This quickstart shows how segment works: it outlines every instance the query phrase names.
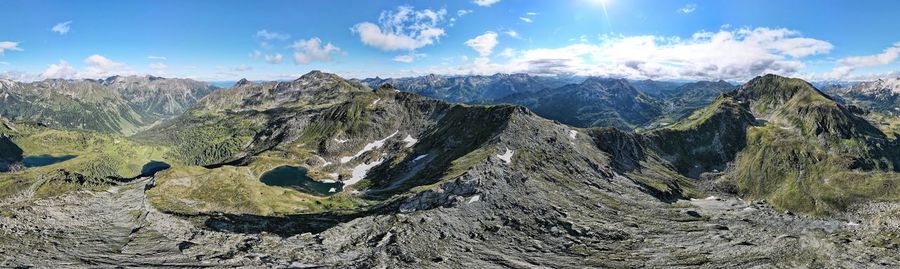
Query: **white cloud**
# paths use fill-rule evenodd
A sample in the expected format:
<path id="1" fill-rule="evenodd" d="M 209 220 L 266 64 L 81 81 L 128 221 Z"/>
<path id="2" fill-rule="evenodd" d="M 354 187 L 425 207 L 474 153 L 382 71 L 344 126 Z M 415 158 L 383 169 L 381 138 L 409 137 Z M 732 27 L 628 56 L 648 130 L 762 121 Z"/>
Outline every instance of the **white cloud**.
<path id="1" fill-rule="evenodd" d="M 746 80 L 758 75 L 773 73 L 785 75 L 797 75 L 805 66 L 801 58 L 828 53 L 833 47 L 828 42 L 800 36 L 797 32 L 786 29 L 754 28 L 742 28 L 734 30 L 720 30 L 716 32 L 699 32 L 688 38 L 657 36 L 602 36 L 600 43 L 579 43 L 557 48 L 540 48 L 518 51 L 505 64 L 487 62 L 484 56 L 471 63 L 447 69 L 422 71 L 447 74 L 487 74 L 498 73 L 566 74 L 662 79 L 707 79 Z"/>
<path id="2" fill-rule="evenodd" d="M 90 66 L 99 68 L 107 70 L 118 68 L 124 66 L 124 64 L 113 61 L 101 55 L 95 54 L 85 58 L 84 63 Z"/>
<path id="3" fill-rule="evenodd" d="M 146 57 L 147 59 L 154 60 L 160 60 L 164 61 L 167 60 L 167 57 L 160 56 L 156 56 L 150 55 Z"/>
<path id="4" fill-rule="evenodd" d="M 572 42 L 588 43 L 589 41 L 588 36 L 586 35 L 582 35 L 577 38 L 570 38 L 569 41 Z"/>
<path id="5" fill-rule="evenodd" d="M 519 39 L 520 38 L 521 38 L 518 32 L 514 30 L 508 30 L 503 33 L 511 37 Z"/>
<path id="6" fill-rule="evenodd" d="M 55 25 L 51 28 L 51 31 L 59 33 L 60 35 L 64 35 L 68 33 L 70 30 L 70 25 L 73 21 L 65 21 L 67 22 L 62 22 Z"/>
<path id="7" fill-rule="evenodd" d="M 5 79 L 22 82 L 29 82 L 34 81 L 40 79 L 39 75 L 36 75 L 32 73 L 23 72 L 19 71 L 14 71 L 6 71 L 0 72 L 0 79 Z"/>
<path id="8" fill-rule="evenodd" d="M 501 51 L 500 55 L 507 58 L 511 58 L 516 55 L 516 50 L 511 48 L 506 48 L 502 51 Z"/>
<path id="9" fill-rule="evenodd" d="M 255 50 L 248 56 L 254 59 L 257 59 L 261 57 L 262 56 L 262 52 L 258 50 Z"/>
<path id="10" fill-rule="evenodd" d="M 476 51 L 481 57 L 485 57 L 489 56 L 492 52 L 493 48 L 498 44 L 497 37 L 497 33 L 490 31 L 476 37 L 472 39 L 467 40 L 464 44 L 470 47 Z"/>
<path id="11" fill-rule="evenodd" d="M 425 54 L 413 53 L 408 53 L 410 54 L 399 55 L 394 57 L 393 60 L 399 62 L 407 63 L 411 63 L 416 59 L 423 58 L 427 56 Z"/>
<path id="12" fill-rule="evenodd" d="M 96 78 L 105 77 L 113 75 L 125 75 L 134 73 L 126 64 L 114 61 L 108 58 L 98 54 L 94 54 L 85 59 L 84 62 L 87 66 L 83 71 L 78 73 L 78 76 L 84 78 Z"/>
<path id="13" fill-rule="evenodd" d="M 257 37 L 266 40 L 285 40 L 290 38 L 289 34 L 280 33 L 276 32 L 271 32 L 265 29 L 257 31 L 256 36 Z"/>
<path id="14" fill-rule="evenodd" d="M 446 8 L 435 11 L 428 9 L 418 11 L 408 6 L 399 6 L 395 12 L 383 11 L 380 16 L 378 25 L 368 22 L 356 24 L 350 30 L 359 35 L 361 41 L 365 44 L 385 51 L 406 50 L 410 51 L 433 44 L 446 32 L 438 25 L 443 22 L 446 14 Z"/>
<path id="15" fill-rule="evenodd" d="M 18 47 L 19 42 L 2 41 L 4 42 L 0 42 L 0 56 L 3 56 L 6 50 L 13 51 L 20 51 L 24 50 Z"/>
<path id="16" fill-rule="evenodd" d="M 457 16 L 460 17 L 462 17 L 473 12 L 472 10 L 458 10 L 457 12 Z"/>
<path id="17" fill-rule="evenodd" d="M 536 12 L 528 12 L 523 15 L 524 16 L 519 17 L 520 20 L 527 23 L 531 23 L 534 21 L 533 18 L 534 17 L 538 15 L 540 15 Z"/>
<path id="18" fill-rule="evenodd" d="M 41 78 L 46 79 L 52 78 L 73 79 L 77 77 L 77 71 L 69 63 L 64 60 L 60 60 L 58 64 L 50 64 L 46 70 L 40 75 Z"/>
<path id="19" fill-rule="evenodd" d="M 164 69 L 169 68 L 169 66 L 163 63 L 150 63 L 150 69 Z"/>
<path id="20" fill-rule="evenodd" d="M 237 66 L 231 69 L 231 70 L 239 72 L 249 71 L 252 70 L 252 67 L 247 65 L 242 64 L 242 65 Z"/>
<path id="21" fill-rule="evenodd" d="M 94 54 L 86 58 L 83 62 L 85 65 L 84 69 L 79 70 L 74 67 L 65 60 L 61 60 L 57 63 L 48 65 L 48 68 L 42 73 L 38 77 L 45 79 L 52 78 L 74 79 L 89 78 L 102 78 L 114 75 L 133 75 L 138 73 L 124 63 L 117 62 L 98 54 Z M 164 63 L 152 63 L 148 66 L 156 72 L 164 71 L 167 67 Z"/>
<path id="22" fill-rule="evenodd" d="M 860 68 L 884 65 L 892 63 L 900 57 L 900 42 L 897 42 L 891 47 L 885 49 L 882 53 L 871 55 L 846 57 L 838 60 L 835 65 L 834 69 L 829 73 L 825 75 L 824 79 L 845 79 L 854 71 Z"/>
<path id="23" fill-rule="evenodd" d="M 158 70 L 164 70 L 168 68 L 168 67 L 166 64 L 162 63 L 150 63 L 149 66 L 151 69 Z"/>
<path id="24" fill-rule="evenodd" d="M 329 61 L 332 53 L 340 52 L 341 49 L 329 43 L 323 45 L 321 39 L 314 37 L 307 40 L 298 40 L 291 46 L 294 50 L 293 59 L 295 64 L 305 64 L 314 61 Z"/>
<path id="25" fill-rule="evenodd" d="M 167 75 L 168 66 L 166 64 L 162 63 L 150 63 L 149 65 L 150 71 L 149 73 L 156 76 L 162 76 Z"/>
<path id="26" fill-rule="evenodd" d="M 273 64 L 278 64 L 282 62 L 283 60 L 283 55 L 279 53 L 274 54 L 276 55 L 268 55 L 268 54 L 264 56 L 264 60 L 268 63 Z"/>
<path id="27" fill-rule="evenodd" d="M 686 4 L 686 5 L 676 10 L 676 12 L 684 14 L 689 14 L 695 11 L 697 7 L 697 5 L 695 4 Z"/>
<path id="28" fill-rule="evenodd" d="M 475 0 L 471 2 L 479 6 L 487 7 L 499 2 L 501 1 L 499 0 Z"/>

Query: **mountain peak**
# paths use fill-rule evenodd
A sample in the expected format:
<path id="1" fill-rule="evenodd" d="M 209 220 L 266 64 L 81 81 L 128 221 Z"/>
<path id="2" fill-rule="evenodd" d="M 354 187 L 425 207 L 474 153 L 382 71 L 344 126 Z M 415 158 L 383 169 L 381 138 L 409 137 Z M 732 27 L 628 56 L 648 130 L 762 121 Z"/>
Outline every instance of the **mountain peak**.
<path id="1" fill-rule="evenodd" d="M 233 87 L 238 87 L 246 85 L 251 84 L 246 78 L 242 78 L 242 79 L 236 82 Z"/>
<path id="2" fill-rule="evenodd" d="M 345 80 L 339 76 L 335 74 L 319 71 L 321 70 L 313 70 L 303 75 L 299 78 L 293 81 L 310 80 L 318 81 L 333 80 Z"/>
<path id="3" fill-rule="evenodd" d="M 801 94 L 809 94 L 812 96 L 819 96 L 830 100 L 831 98 L 818 91 L 813 85 L 801 79 L 794 78 L 790 78 L 772 74 L 768 74 L 764 76 L 759 76 L 749 81 L 740 87 L 735 93 L 739 100 L 745 101 L 768 102 L 774 102 L 782 103 L 796 95 Z"/>
<path id="4" fill-rule="evenodd" d="M 585 87 L 595 87 L 599 86 L 600 87 L 609 89 L 614 88 L 634 88 L 627 80 L 623 79 L 596 77 L 590 77 L 578 85 Z"/>

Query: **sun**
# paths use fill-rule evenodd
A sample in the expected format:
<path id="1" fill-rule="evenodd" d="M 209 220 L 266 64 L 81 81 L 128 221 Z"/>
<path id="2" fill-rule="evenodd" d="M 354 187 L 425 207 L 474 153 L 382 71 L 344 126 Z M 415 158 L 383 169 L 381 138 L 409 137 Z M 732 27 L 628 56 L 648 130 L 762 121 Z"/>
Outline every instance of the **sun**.
<path id="1" fill-rule="evenodd" d="M 587 0 L 593 4 L 597 4 L 605 8 L 611 1 L 612 0 Z"/>
<path id="2" fill-rule="evenodd" d="M 612 1 L 613 0 L 587 0 L 591 3 L 596 5 L 600 5 L 602 9 L 604 17 L 607 23 L 608 26 L 609 24 L 609 16 L 607 7 L 609 6 Z"/>

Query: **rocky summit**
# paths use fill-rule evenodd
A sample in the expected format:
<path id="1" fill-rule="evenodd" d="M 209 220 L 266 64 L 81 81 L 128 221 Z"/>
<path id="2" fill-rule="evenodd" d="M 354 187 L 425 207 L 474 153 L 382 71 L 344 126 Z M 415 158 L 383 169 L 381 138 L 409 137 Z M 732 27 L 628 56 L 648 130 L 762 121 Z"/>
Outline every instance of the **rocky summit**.
<path id="1" fill-rule="evenodd" d="M 376 88 L 316 70 L 291 81 L 242 82 L 205 95 L 180 114 L 132 135 L 66 128 L 4 118 L 0 127 L 0 183 L 0 252 L 3 267 L 155 267 L 520 268 L 647 267 L 651 268 L 792 267 L 899 267 L 897 218 L 900 144 L 877 124 L 801 80 L 769 75 L 753 79 L 671 125 L 635 132 L 608 127 L 581 128 L 546 119 L 524 106 L 454 104 L 402 91 L 388 84 Z M 613 89 L 634 89 L 624 80 L 590 79 L 567 87 L 591 97 Z M 190 98 L 187 91 L 159 87 L 164 96 Z M 642 93 L 615 91 L 620 99 L 641 102 Z M 130 81 L 115 77 L 85 89 Z"/>

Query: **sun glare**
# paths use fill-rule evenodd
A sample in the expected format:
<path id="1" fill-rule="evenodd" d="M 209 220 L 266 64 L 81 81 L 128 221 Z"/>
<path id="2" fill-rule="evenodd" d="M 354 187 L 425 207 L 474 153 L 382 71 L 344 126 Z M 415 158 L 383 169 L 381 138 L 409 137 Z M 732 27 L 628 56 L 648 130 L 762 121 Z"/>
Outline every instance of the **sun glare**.
<path id="1" fill-rule="evenodd" d="M 604 17 L 604 19 L 607 23 L 608 26 L 609 24 L 609 17 L 607 8 L 612 0 L 589 0 L 592 4 L 599 5 L 602 9 Z"/>

